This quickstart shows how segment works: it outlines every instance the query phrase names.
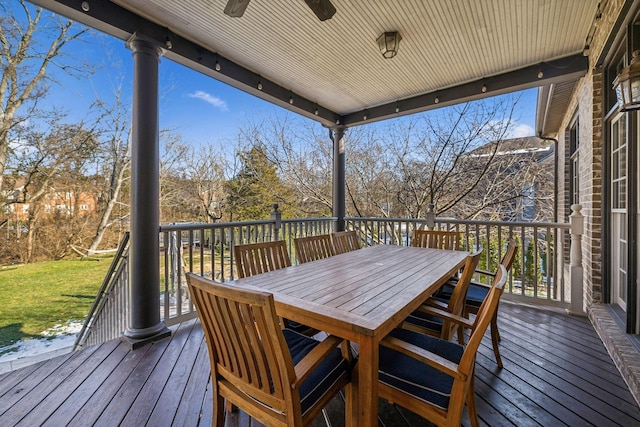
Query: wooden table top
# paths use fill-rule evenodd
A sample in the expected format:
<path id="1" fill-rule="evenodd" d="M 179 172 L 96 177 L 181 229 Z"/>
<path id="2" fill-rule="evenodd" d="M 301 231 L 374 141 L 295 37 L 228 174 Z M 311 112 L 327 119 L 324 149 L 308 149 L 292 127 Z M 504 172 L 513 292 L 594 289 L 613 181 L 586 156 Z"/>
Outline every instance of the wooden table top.
<path id="1" fill-rule="evenodd" d="M 273 293 L 278 314 L 284 317 L 348 339 L 357 340 L 357 335 L 362 334 L 381 338 L 394 328 L 436 290 L 464 264 L 468 252 L 386 245 L 378 245 L 291 267 L 234 281 L 239 286 L 256 287 Z"/>

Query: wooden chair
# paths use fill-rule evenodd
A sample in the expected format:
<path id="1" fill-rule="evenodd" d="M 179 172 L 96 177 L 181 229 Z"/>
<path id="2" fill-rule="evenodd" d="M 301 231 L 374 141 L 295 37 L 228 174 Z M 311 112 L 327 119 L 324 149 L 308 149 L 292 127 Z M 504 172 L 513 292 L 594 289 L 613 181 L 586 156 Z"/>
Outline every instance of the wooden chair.
<path id="1" fill-rule="evenodd" d="M 383 339 L 380 346 L 379 365 L 379 396 L 392 403 L 398 404 L 440 426 L 460 426 L 465 400 L 472 427 L 479 425 L 475 404 L 474 381 L 474 370 L 477 351 L 484 334 L 495 313 L 506 280 L 507 272 L 501 265 L 490 291 L 481 306 L 473 324 L 467 319 L 447 314 L 451 319 L 472 330 L 468 345 L 464 346 L 406 329 L 396 329 Z"/>
<path id="2" fill-rule="evenodd" d="M 234 257 L 238 278 L 243 278 L 291 266 L 291 260 L 284 240 L 238 245 L 234 246 Z M 287 319 L 282 319 L 285 327 L 309 336 L 313 336 L 320 331 Z"/>
<path id="3" fill-rule="evenodd" d="M 342 231 L 340 232 L 335 232 L 330 235 L 332 239 L 336 255 L 356 250 L 361 248 L 359 240 L 356 231 Z"/>
<path id="4" fill-rule="evenodd" d="M 224 426 L 225 410 L 224 398 L 231 405 L 239 408 L 261 423 L 276 426 L 296 426 L 309 425 L 331 399 L 344 387 L 350 385 L 350 373 L 351 361 L 347 343 L 338 337 L 329 336 L 321 342 L 288 329 L 280 329 L 272 294 L 214 282 L 188 272 L 187 280 L 199 318 L 202 324 L 210 359 L 213 397 L 213 426 Z"/>
<path id="5" fill-rule="evenodd" d="M 469 285 L 465 302 L 464 315 L 466 318 L 470 314 L 477 314 L 479 308 L 488 294 L 490 287 L 488 284 L 472 280 Z M 500 338 L 497 321 L 498 311 L 497 308 L 495 314 L 491 322 L 491 333 L 493 349 L 498 367 L 502 368 L 503 366 L 499 351 L 499 344 Z M 507 247 L 500 263 L 509 272 L 517 254 L 518 246 L 515 240 L 511 239 L 507 242 Z M 455 291 L 456 284 L 450 282 L 444 286 L 436 297 L 436 299 L 445 302 L 450 299 Z M 476 270 L 475 274 L 493 278 L 497 274 L 483 270 Z"/>
<path id="6" fill-rule="evenodd" d="M 449 321 L 450 320 L 438 315 L 439 312 L 434 312 L 433 303 L 429 301 L 410 314 L 405 320 L 402 327 L 407 329 L 426 334 L 446 340 L 450 339 L 455 329 L 458 329 L 458 340 L 460 344 L 464 344 L 464 337 L 461 330 L 457 328 L 458 325 Z M 435 308 L 457 316 L 462 316 L 464 308 L 467 291 L 472 278 L 481 256 L 482 250 L 467 257 L 462 273 L 459 277 L 451 295 L 446 304 L 438 304 Z"/>
<path id="7" fill-rule="evenodd" d="M 294 245 L 297 263 L 300 264 L 326 258 L 335 255 L 335 252 L 331 238 L 330 234 L 311 236 L 294 239 Z"/>
<path id="8" fill-rule="evenodd" d="M 234 245 L 234 257 L 238 278 L 243 278 L 291 266 L 291 262 L 284 239 L 278 241 L 274 241 L 258 243 L 239 245 Z"/>
<path id="9" fill-rule="evenodd" d="M 442 249 L 453 250 L 459 250 L 460 244 L 460 233 L 455 231 L 431 230 L 415 230 L 411 244 L 412 246 L 417 247 Z"/>

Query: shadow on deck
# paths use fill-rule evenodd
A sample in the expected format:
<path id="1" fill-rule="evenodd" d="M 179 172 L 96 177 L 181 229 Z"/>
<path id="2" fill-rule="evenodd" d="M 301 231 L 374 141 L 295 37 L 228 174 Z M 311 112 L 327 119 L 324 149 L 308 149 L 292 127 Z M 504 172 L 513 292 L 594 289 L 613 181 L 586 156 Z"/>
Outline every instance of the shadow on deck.
<path id="1" fill-rule="evenodd" d="M 210 425 L 212 411 L 208 354 L 198 321 L 189 321 L 174 327 L 172 338 L 148 345 L 133 352 L 117 340 L 0 375 L 0 425 L 132 425 L 183 425 L 187 426 Z M 640 410 L 588 319 L 502 302 L 500 309 L 501 351 L 505 369 L 496 369 L 489 334 L 486 335 L 477 358 L 476 385 L 478 411 L 483 425 L 540 425 L 547 426 L 570 425 L 623 426 L 640 425 Z M 424 425 L 424 419 L 381 402 L 380 424 L 388 426 L 407 425 L 400 414 L 405 415 L 410 425 Z M 337 397 L 327 409 L 334 427 L 343 425 L 344 403 Z M 227 419 L 227 425 L 255 426 L 244 413 L 237 413 Z M 321 417 L 313 425 L 325 425 Z M 468 425 L 466 414 L 462 421 Z"/>

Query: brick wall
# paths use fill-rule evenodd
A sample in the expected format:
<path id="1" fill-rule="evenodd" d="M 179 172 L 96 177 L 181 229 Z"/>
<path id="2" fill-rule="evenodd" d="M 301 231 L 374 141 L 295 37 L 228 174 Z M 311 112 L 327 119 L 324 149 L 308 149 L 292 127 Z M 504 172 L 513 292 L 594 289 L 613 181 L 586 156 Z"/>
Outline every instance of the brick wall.
<path id="1" fill-rule="evenodd" d="M 558 214 L 558 221 L 567 221 L 571 212 L 567 201 L 569 196 L 569 148 L 568 129 L 577 114 L 579 122 L 580 161 L 579 184 L 580 203 L 583 207 L 582 212 L 585 217 L 585 230 L 582 243 L 585 286 L 584 295 L 587 306 L 603 301 L 602 280 L 602 221 L 603 207 L 602 202 L 603 140 L 604 136 L 603 131 L 604 71 L 602 67 L 596 66 L 596 62 L 600 56 L 624 3 L 624 0 L 611 0 L 600 2 L 601 14 L 590 42 L 590 69 L 577 85 L 570 104 L 565 114 L 558 136 L 558 151 L 564 158 L 559 163 L 558 177 L 559 181 Z"/>

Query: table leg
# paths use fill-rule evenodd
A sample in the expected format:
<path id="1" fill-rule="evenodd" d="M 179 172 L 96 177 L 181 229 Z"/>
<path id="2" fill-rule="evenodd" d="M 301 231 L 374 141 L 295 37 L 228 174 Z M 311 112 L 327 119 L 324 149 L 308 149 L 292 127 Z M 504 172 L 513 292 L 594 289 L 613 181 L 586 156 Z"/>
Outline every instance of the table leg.
<path id="1" fill-rule="evenodd" d="M 366 427 L 377 427 L 378 423 L 378 370 L 379 362 L 378 345 L 373 337 L 367 336 L 359 344 L 359 357 L 357 367 L 357 373 L 358 377 L 356 381 L 357 405 L 358 423 L 356 425 Z"/>

